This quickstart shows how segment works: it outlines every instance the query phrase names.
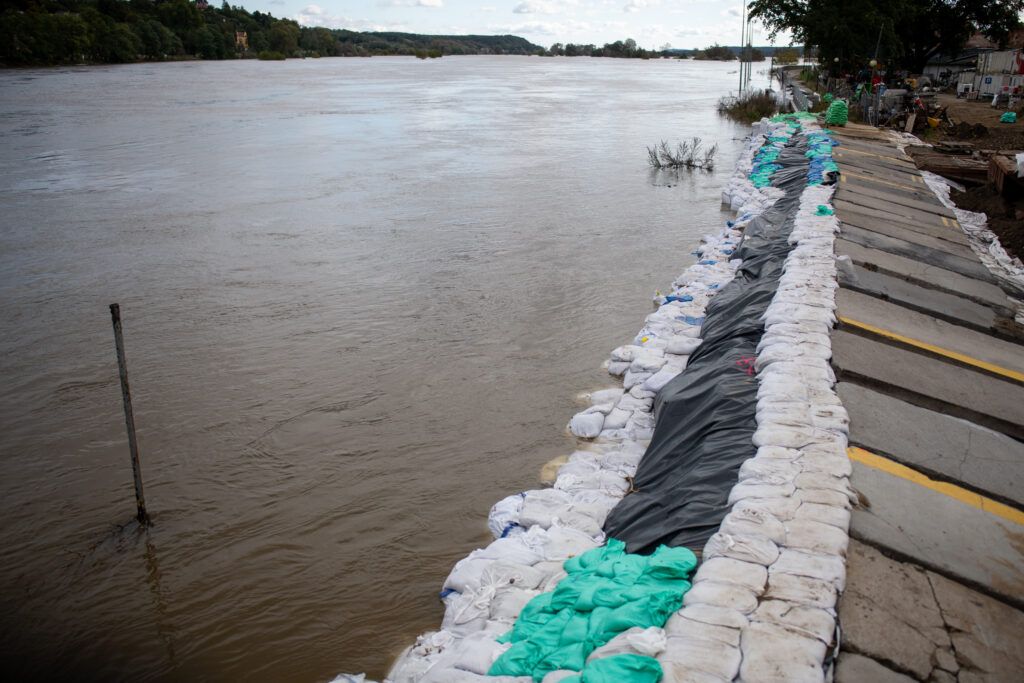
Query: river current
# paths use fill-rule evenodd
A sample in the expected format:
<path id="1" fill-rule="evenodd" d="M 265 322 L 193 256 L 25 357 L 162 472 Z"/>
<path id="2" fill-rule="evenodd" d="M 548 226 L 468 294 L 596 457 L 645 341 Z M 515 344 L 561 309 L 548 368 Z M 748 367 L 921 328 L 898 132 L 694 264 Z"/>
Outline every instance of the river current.
<path id="1" fill-rule="evenodd" d="M 564 426 L 580 407 L 575 394 L 615 384 L 599 364 L 641 327 L 651 296 L 690 264 L 699 238 L 727 220 L 718 200 L 747 129 L 716 116 L 716 101 L 736 87 L 736 65 L 671 60 L 511 57 L 444 57 L 180 63 L 0 71 L 0 514 L 0 637 L 4 670 L 25 679 L 168 681 L 325 681 L 345 670 L 382 678 L 394 656 L 421 632 L 438 627 L 443 611 L 437 594 L 453 562 L 491 539 L 485 523 L 490 505 L 510 493 L 538 487 L 540 466 L 576 447 Z M 146 532 L 133 523 L 133 487 L 108 304 L 120 302 L 147 503 L 154 525 Z M 719 145 L 714 172 L 669 173 L 649 170 L 645 146 L 694 136 Z"/>

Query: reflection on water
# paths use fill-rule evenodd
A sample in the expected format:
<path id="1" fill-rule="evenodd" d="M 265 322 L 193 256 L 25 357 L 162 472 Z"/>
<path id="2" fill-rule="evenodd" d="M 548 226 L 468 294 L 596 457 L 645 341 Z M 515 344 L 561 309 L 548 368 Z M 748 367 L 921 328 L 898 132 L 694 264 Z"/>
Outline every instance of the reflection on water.
<path id="1" fill-rule="evenodd" d="M 713 115 L 715 100 L 733 84 L 726 65 L 672 61 L 474 57 L 423 61 L 408 58 L 176 64 L 0 72 L 0 287 L 2 392 L 0 624 L 5 669 L 32 678 L 168 680 L 325 680 L 345 669 L 382 677 L 393 654 L 440 621 L 439 587 L 454 561 L 487 540 L 486 515 L 491 503 L 511 492 L 537 486 L 539 466 L 574 447 L 563 428 L 575 409 L 574 393 L 612 383 L 598 368 L 607 353 L 639 329 L 650 295 L 684 268 L 699 237 L 719 225 L 718 192 L 733 165 L 741 130 Z M 120 528 L 133 514 L 131 479 L 107 304 L 121 303 L 151 529 Z M 695 135 L 721 145 L 715 173 L 650 173 L 644 146 Z"/>

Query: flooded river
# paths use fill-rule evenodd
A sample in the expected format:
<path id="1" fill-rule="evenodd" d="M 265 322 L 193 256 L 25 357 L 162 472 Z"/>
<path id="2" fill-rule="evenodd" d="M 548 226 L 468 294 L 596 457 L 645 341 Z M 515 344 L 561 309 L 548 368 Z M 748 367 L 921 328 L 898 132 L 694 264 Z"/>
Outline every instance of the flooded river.
<path id="1" fill-rule="evenodd" d="M 26 679 L 169 681 L 326 681 L 342 670 L 382 677 L 395 654 L 441 620 L 440 585 L 455 560 L 488 541 L 487 510 L 501 496 L 537 486 L 540 466 L 574 448 L 563 427 L 576 410 L 575 393 L 613 384 L 599 363 L 640 328 L 653 294 L 689 264 L 699 236 L 720 226 L 719 190 L 731 172 L 745 129 L 716 117 L 715 104 L 738 80 L 730 64 L 578 58 L 446 57 L 158 64 L 0 72 L 0 417 L 0 551 L 0 634 L 4 670 Z M 151 530 L 138 529 L 108 303 L 121 304 Z M 720 145 L 715 172 L 673 175 L 649 171 L 644 146 L 695 135 Z"/>

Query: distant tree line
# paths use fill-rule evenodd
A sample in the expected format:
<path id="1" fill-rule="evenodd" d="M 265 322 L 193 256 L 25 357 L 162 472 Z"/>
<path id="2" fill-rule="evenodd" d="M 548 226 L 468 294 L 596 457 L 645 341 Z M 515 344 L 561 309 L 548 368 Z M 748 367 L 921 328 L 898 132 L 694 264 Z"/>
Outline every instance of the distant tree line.
<path id="1" fill-rule="evenodd" d="M 13 0 L 4 3 L 0 19 L 0 61 L 9 66 L 79 63 L 119 63 L 146 60 L 185 59 L 230 59 L 260 56 L 266 58 L 340 56 L 475 54 L 536 54 L 540 47 L 516 36 L 435 36 L 387 32 L 367 33 L 336 29 L 301 27 L 294 21 L 224 3 L 218 8 L 201 1 L 178 0 Z"/>

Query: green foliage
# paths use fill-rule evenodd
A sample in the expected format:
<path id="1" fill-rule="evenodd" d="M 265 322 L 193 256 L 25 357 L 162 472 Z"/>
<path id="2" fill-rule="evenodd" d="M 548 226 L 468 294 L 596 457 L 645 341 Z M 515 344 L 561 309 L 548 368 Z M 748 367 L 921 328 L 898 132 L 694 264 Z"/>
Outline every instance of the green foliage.
<path id="1" fill-rule="evenodd" d="M 201 10 L 191 0 L 21 0 L 4 4 L 0 10 L 0 63 L 11 66 L 88 62 L 107 63 L 194 57 L 205 59 L 252 57 L 265 53 L 279 53 L 281 57 L 322 55 L 333 56 L 412 55 L 421 51 L 431 59 L 447 54 L 536 54 L 542 48 L 516 36 L 435 36 L 401 33 L 368 33 L 312 27 L 301 28 L 295 21 L 275 18 L 269 14 L 223 3 L 219 8 L 210 5 Z"/>
<path id="2" fill-rule="evenodd" d="M 738 57 L 730 48 L 716 44 L 696 52 L 692 55 L 695 60 L 706 60 L 729 61 L 734 60 Z"/>
<path id="3" fill-rule="evenodd" d="M 258 55 L 258 59 L 266 61 L 282 61 L 286 59 L 286 56 L 282 53 L 269 50 L 263 50 Z"/>
<path id="4" fill-rule="evenodd" d="M 794 64 L 799 61 L 799 55 L 795 49 L 791 48 L 775 52 L 774 59 L 775 63 L 779 65 L 785 65 Z"/>
<path id="5" fill-rule="evenodd" d="M 751 123 L 765 117 L 771 117 L 777 113 L 778 109 L 775 99 L 769 90 L 749 90 L 737 97 L 726 97 L 719 100 L 717 106 L 718 113 L 741 122 Z"/>
<path id="6" fill-rule="evenodd" d="M 1024 0 L 847 0 L 754 0 L 749 4 L 751 16 L 767 27 L 773 39 L 780 31 L 789 31 L 794 42 L 803 42 L 806 48 L 817 48 L 821 63 L 831 63 L 837 58 L 842 61 L 840 69 L 859 69 L 875 56 L 876 45 L 879 59 L 891 67 L 920 72 L 931 57 L 941 53 L 954 54 L 962 48 L 975 29 L 998 41 L 1005 41 L 1010 31 L 1019 25 L 1018 17 L 1024 8 Z"/>

